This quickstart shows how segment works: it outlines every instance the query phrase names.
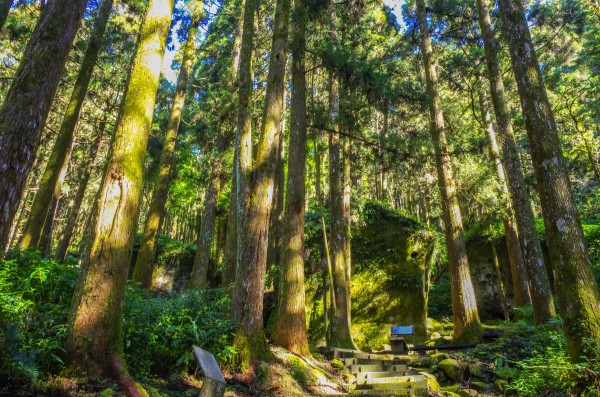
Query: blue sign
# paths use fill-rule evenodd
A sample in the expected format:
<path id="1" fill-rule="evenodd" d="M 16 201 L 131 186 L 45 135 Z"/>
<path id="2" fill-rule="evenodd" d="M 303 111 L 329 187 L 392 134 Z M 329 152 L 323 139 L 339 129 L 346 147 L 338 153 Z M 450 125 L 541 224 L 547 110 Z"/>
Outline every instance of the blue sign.
<path id="1" fill-rule="evenodd" d="M 392 326 L 391 329 L 391 335 L 414 335 L 414 326 L 410 325 L 412 326 Z"/>

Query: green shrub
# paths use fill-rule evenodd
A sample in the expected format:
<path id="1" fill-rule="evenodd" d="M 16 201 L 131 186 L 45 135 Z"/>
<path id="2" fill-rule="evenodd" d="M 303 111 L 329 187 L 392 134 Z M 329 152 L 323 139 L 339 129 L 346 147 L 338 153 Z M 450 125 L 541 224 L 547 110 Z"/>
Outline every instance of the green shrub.
<path id="1" fill-rule="evenodd" d="M 70 264 L 42 258 L 38 251 L 14 251 L 4 260 L 0 261 L 0 377 L 5 377 L 10 384 L 35 383 L 40 371 L 58 371 L 64 363 L 60 357 L 63 352 L 62 343 L 66 330 L 66 321 L 70 302 L 77 276 L 77 268 Z"/>
<path id="2" fill-rule="evenodd" d="M 180 372 L 186 372 L 195 368 L 196 363 L 190 348 L 194 344 L 213 353 L 219 362 L 227 362 L 236 354 L 231 344 L 235 325 L 227 318 L 230 310 L 230 299 L 223 289 L 188 290 L 176 295 L 154 297 L 144 290 L 130 285 L 128 288 L 125 302 L 124 335 L 124 350 L 129 367 L 136 376 L 168 375 Z"/>

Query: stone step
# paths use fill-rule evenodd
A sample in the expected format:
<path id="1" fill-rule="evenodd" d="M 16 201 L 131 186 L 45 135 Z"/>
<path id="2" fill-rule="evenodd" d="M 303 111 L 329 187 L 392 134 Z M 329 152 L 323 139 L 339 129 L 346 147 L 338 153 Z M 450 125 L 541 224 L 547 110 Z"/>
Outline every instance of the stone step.
<path id="1" fill-rule="evenodd" d="M 347 366 L 352 365 L 364 364 L 369 365 L 403 365 L 407 364 L 405 360 L 383 359 L 359 358 L 340 358 L 336 360 L 338 360 Z"/>
<path id="2" fill-rule="evenodd" d="M 375 396 L 402 397 L 408 396 L 413 397 L 428 397 L 428 391 L 427 386 L 423 385 L 420 383 L 416 383 L 410 387 L 387 388 L 383 389 L 356 389 L 352 391 L 351 395 L 357 395 L 375 397 Z"/>
<path id="3" fill-rule="evenodd" d="M 367 379 L 403 376 L 412 375 L 413 371 L 408 370 L 396 371 L 381 371 L 363 372 L 359 372 L 356 376 L 357 381 L 363 381 Z"/>
<path id="4" fill-rule="evenodd" d="M 347 365 L 350 373 L 357 374 L 363 372 L 388 372 L 407 371 L 408 369 L 406 365 L 389 365 L 381 363 L 376 364 L 353 364 Z"/>

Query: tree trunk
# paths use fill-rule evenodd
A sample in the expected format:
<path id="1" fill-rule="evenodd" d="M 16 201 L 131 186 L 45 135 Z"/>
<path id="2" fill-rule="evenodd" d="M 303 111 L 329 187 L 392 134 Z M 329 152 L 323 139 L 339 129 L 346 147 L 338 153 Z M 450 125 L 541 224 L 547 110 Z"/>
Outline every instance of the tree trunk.
<path id="1" fill-rule="evenodd" d="M 344 171 L 344 167 L 341 156 L 342 151 L 339 132 L 341 127 L 340 112 L 339 76 L 332 71 L 330 77 L 329 97 L 330 115 L 334 132 L 329 134 L 329 184 L 330 214 L 330 250 L 332 270 L 333 298 L 330 310 L 330 326 L 327 343 L 331 347 L 356 349 L 351 334 L 351 313 L 350 308 L 351 304 L 349 270 L 350 263 L 346 261 L 347 257 L 345 240 L 344 191 L 342 186 Z M 337 15 L 333 7 L 331 14 L 331 39 L 336 45 L 338 40 L 336 26 Z"/>
<path id="2" fill-rule="evenodd" d="M 504 225 L 513 285 L 514 302 L 516 307 L 523 307 L 531 303 L 529 293 L 529 289 L 524 260 L 514 219 L 514 213 L 512 203 L 508 202 L 508 212 L 504 220 Z M 487 133 L 490 153 L 490 156 L 496 169 L 502 191 L 507 198 L 510 196 L 504 168 L 501 161 L 496 136 L 489 109 L 489 102 L 482 88 L 479 92 L 479 98 L 481 114 L 483 126 Z"/>
<path id="3" fill-rule="evenodd" d="M 0 251 L 4 251 L 8 241 L 12 222 L 17 211 L 29 171 L 35 158 L 41 133 L 43 129 L 70 49 L 86 6 L 87 0 L 54 0 L 46 8 L 39 20 L 26 48 L 14 79 L 0 111 L 0 196 Z"/>
<path id="4" fill-rule="evenodd" d="M 204 211 L 201 226 L 199 231 L 197 248 L 193 267 L 190 280 L 189 287 L 194 289 L 206 287 L 210 260 L 211 249 L 215 227 L 215 222 L 221 183 L 222 163 L 221 159 L 226 148 L 226 139 L 223 133 L 218 137 L 216 158 L 213 163 L 213 167 L 208 188 L 205 194 L 204 205 Z"/>
<path id="5" fill-rule="evenodd" d="M 53 222 L 54 218 L 51 214 L 52 203 L 57 203 L 60 196 L 72 149 L 76 128 L 79 121 L 81 111 L 92 75 L 101 48 L 101 44 L 111 12 L 113 0 L 103 0 L 98 13 L 86 52 L 82 61 L 76 81 L 60 128 L 43 175 L 40 181 L 19 245 L 21 249 L 40 248 L 40 241 L 43 229 L 48 229 L 50 225 L 45 226 L 45 222 Z"/>
<path id="6" fill-rule="evenodd" d="M 420 28 L 422 54 L 426 78 L 430 117 L 430 126 L 433 144 L 436 157 L 438 176 L 438 182 L 442 200 L 442 209 L 447 249 L 448 267 L 451 278 L 451 289 L 454 324 L 454 340 L 459 343 L 477 342 L 481 337 L 482 331 L 463 236 L 463 227 L 450 155 L 447 150 L 447 144 L 446 131 L 443 112 L 437 86 L 437 76 L 436 67 L 434 63 L 424 0 L 416 0 L 417 11 Z"/>
<path id="7" fill-rule="evenodd" d="M 13 3 L 14 3 L 14 0 L 0 0 L 0 32 L 2 31 L 3 27 Z"/>
<path id="8" fill-rule="evenodd" d="M 66 341 L 67 354 L 71 368 L 85 371 L 90 376 L 116 376 L 120 383 L 128 387 L 133 387 L 121 358 L 123 349 L 122 328 L 123 304 L 130 261 L 135 238 L 136 222 L 139 212 L 146 147 L 151 126 L 163 55 L 170 26 L 174 0 L 149 0 L 128 85 L 125 93 L 123 107 L 115 132 L 110 159 L 101 184 L 101 189 L 96 206 L 90 249 L 81 271 L 72 300 L 68 323 L 69 332 Z"/>
<path id="9" fill-rule="evenodd" d="M 525 184 L 521 162 L 519 157 L 505 96 L 501 70 L 497 59 L 498 47 L 491 26 L 488 0 L 477 0 L 479 20 L 484 42 L 485 55 L 490 82 L 490 91 L 497 122 L 503 157 L 503 165 L 505 170 L 521 248 L 525 266 L 533 308 L 535 323 L 540 324 L 555 316 L 555 308 L 552 298 L 550 284 L 543 260 L 541 246 L 535 225 L 534 217 Z"/>
<path id="10" fill-rule="evenodd" d="M 158 235 L 165 215 L 167 199 L 172 177 L 176 142 L 187 91 L 189 76 L 195 53 L 194 43 L 198 32 L 198 25 L 203 15 L 194 15 L 187 33 L 187 38 L 183 50 L 183 56 L 171 113 L 167 130 L 164 140 L 159 164 L 157 180 L 153 192 L 145 222 L 143 234 L 139 251 L 133 271 L 132 279 L 141 283 L 142 287 L 148 289 L 152 287 L 152 273 Z"/>
<path id="11" fill-rule="evenodd" d="M 555 119 L 547 96 L 535 50 L 533 46 L 524 12 L 523 6 L 520 0 L 499 0 L 499 6 L 503 19 L 513 67 L 517 84 L 534 166 L 540 197 L 551 261 L 555 277 L 555 285 L 567 340 L 567 346 L 572 360 L 578 361 L 583 353 L 587 358 L 600 357 L 600 350 L 591 348 L 584 353 L 585 343 L 591 339 L 600 340 L 600 303 L 597 284 L 592 271 L 590 258 L 586 246 L 561 147 Z"/>
<path id="12" fill-rule="evenodd" d="M 292 21 L 292 34 L 290 43 L 292 56 L 291 74 L 292 82 L 290 125 L 288 177 L 286 203 L 284 217 L 286 223 L 282 240 L 282 257 L 279 282 L 277 319 L 275 329 L 275 345 L 283 347 L 295 354 L 310 356 L 308 344 L 306 324 L 304 270 L 304 237 L 306 162 L 307 123 L 306 116 L 306 80 L 305 71 L 306 25 L 308 20 L 303 0 L 295 0 Z"/>
<path id="13" fill-rule="evenodd" d="M 84 167 L 83 175 L 82 173 L 77 190 L 73 198 L 73 206 L 68 212 L 66 225 L 62 233 L 62 238 L 55 255 L 56 260 L 63 260 L 65 259 L 70 246 L 73 233 L 87 187 L 89 179 L 91 175 L 96 158 L 100 143 L 102 139 L 106 124 L 106 121 L 102 121 L 100 124 L 99 130 L 90 148 L 89 156 Z"/>
<path id="14" fill-rule="evenodd" d="M 263 299 L 268 241 L 268 230 L 274 185 L 277 142 L 281 130 L 284 100 L 284 86 L 290 0 L 277 0 L 274 24 L 273 36 L 263 116 L 255 163 L 252 172 L 248 172 L 249 168 L 244 165 L 244 150 L 240 151 L 239 196 L 238 206 L 243 205 L 242 227 L 238 230 L 238 275 L 233 297 L 234 309 L 234 318 L 239 324 L 236 340 L 237 347 L 244 348 L 250 355 L 244 358 L 243 368 L 249 364 L 248 359 L 270 358 L 270 354 L 263 328 Z"/>

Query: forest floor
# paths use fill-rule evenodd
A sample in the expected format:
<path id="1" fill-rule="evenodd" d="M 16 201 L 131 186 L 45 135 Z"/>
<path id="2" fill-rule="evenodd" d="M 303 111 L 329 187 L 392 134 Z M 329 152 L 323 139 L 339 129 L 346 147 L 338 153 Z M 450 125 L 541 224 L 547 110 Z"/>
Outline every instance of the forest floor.
<path id="1" fill-rule="evenodd" d="M 436 377 L 429 384 L 429 395 L 454 397 L 489 396 L 597 396 L 600 389 L 600 364 L 592 362 L 581 365 L 570 364 L 564 352 L 564 338 L 558 322 L 536 327 L 527 319 L 515 322 L 499 321 L 485 324 L 486 331 L 493 331 L 499 334 L 498 338 L 470 349 L 443 351 L 434 350 L 425 355 L 411 355 L 410 369 L 419 373 L 427 373 Z M 256 376 L 251 382 L 238 375 L 226 373 L 228 385 L 225 397 L 267 396 L 280 397 L 313 396 L 350 396 L 355 386 L 355 378 L 339 360 L 329 360 L 315 352 L 310 359 L 301 358 L 279 348 L 273 348 L 274 360 L 269 363 L 259 363 L 256 368 Z M 106 381 L 89 381 L 56 377 L 41 383 L 34 395 L 61 396 L 90 396 L 111 397 L 122 396 L 118 386 Z M 202 384 L 200 373 L 194 375 L 173 376 L 167 379 L 146 380 L 143 384 L 149 391 L 151 397 L 196 397 Z M 429 344 L 448 344 L 452 323 L 437 323 Z M 18 394 L 31 395 L 31 389 Z"/>

